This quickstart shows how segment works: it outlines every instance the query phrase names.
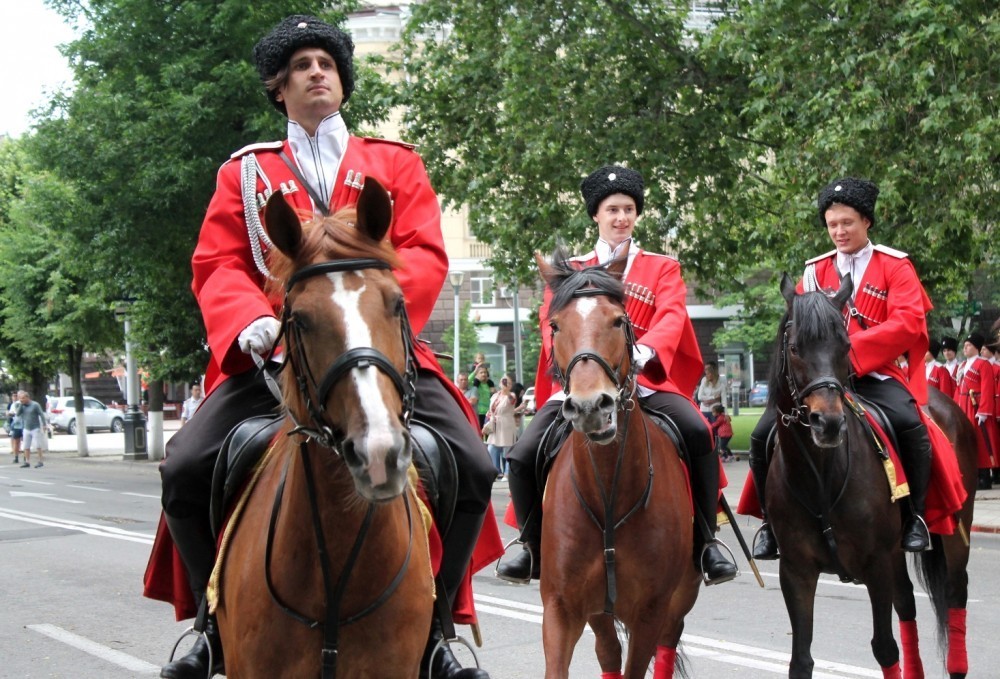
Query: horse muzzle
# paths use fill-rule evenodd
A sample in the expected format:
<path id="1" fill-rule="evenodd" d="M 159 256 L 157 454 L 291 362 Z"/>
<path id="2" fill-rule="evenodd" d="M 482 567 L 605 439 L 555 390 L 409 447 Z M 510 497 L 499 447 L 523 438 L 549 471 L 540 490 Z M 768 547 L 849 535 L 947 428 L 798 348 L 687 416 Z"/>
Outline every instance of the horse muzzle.
<path id="1" fill-rule="evenodd" d="M 562 409 L 563 416 L 573 425 L 574 429 L 585 435 L 594 443 L 605 444 L 613 440 L 617 433 L 617 400 L 614 394 L 602 391 L 589 396 L 568 395 L 563 404 Z"/>
<path id="2" fill-rule="evenodd" d="M 412 450 L 409 436 L 404 430 L 375 433 L 370 432 L 363 436 L 347 438 L 343 443 L 342 452 L 354 481 L 355 488 L 360 496 L 371 502 L 385 502 L 395 499 L 403 492 L 408 481 L 408 472 L 412 459 Z"/>
<path id="3" fill-rule="evenodd" d="M 814 444 L 822 448 L 833 448 L 838 446 L 842 443 L 847 426 L 846 418 L 844 412 L 834 413 L 825 413 L 817 411 L 811 411 L 808 417 L 808 421 Z"/>

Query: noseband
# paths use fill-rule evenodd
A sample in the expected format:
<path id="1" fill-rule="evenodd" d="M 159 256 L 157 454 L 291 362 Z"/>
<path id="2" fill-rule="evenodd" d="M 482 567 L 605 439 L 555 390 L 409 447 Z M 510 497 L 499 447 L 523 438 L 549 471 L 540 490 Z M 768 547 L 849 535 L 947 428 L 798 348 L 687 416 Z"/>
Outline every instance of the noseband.
<path id="1" fill-rule="evenodd" d="M 832 375 L 821 375 L 800 389 L 794 377 L 790 361 L 789 340 L 789 332 L 794 320 L 790 318 L 786 323 L 782 339 L 782 359 L 785 377 L 793 403 L 793 407 L 790 413 L 783 413 L 778 409 L 783 422 L 786 426 L 792 423 L 798 423 L 808 427 L 808 419 L 809 407 L 803 400 L 813 392 L 822 389 L 831 389 L 837 392 L 841 399 L 845 399 L 845 388 L 838 378 Z"/>
<path id="2" fill-rule="evenodd" d="M 301 337 L 301 329 L 292 314 L 288 296 L 292 288 L 301 281 L 315 276 L 338 272 L 354 272 L 370 269 L 390 270 L 391 266 L 386 261 L 370 258 L 352 258 L 325 262 L 307 266 L 295 272 L 286 283 L 280 334 L 287 334 L 294 348 L 288 355 L 298 387 L 309 413 L 309 425 L 304 425 L 291 416 L 296 425 L 291 433 L 301 433 L 339 454 L 345 437 L 342 431 L 327 419 L 325 404 L 331 390 L 352 369 L 377 368 L 391 379 L 402 399 L 401 419 L 406 427 L 412 414 L 415 395 L 416 365 L 413 348 L 413 337 L 405 307 L 401 311 L 401 332 L 405 355 L 406 370 L 402 375 L 384 354 L 371 347 L 359 347 L 343 352 L 325 372 L 321 381 L 317 382 L 307 362 Z M 315 401 L 310 394 L 316 395 Z"/>
<path id="3" fill-rule="evenodd" d="M 604 371 L 616 387 L 616 403 L 621 407 L 631 402 L 630 398 L 636 388 L 636 379 L 637 367 L 635 362 L 632 358 L 633 350 L 636 344 L 636 339 L 631 321 L 627 314 L 623 317 L 623 331 L 625 335 L 625 350 L 622 357 L 617 366 L 613 368 L 605 358 L 590 350 L 582 350 L 573 355 L 564 371 L 560 369 L 557 363 L 553 359 L 553 373 L 565 393 L 570 393 L 570 376 L 573 369 L 580 361 L 591 360 L 597 363 Z M 607 292 L 597 288 L 583 288 L 573 292 L 573 298 L 597 296 L 609 296 Z M 627 356 L 629 360 L 629 371 L 624 379 L 620 379 L 621 367 Z"/>

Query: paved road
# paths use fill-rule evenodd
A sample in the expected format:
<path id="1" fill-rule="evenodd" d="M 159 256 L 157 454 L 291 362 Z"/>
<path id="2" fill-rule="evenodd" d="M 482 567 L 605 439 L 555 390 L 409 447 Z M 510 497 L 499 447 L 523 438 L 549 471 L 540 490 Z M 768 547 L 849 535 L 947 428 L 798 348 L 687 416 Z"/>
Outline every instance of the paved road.
<path id="1" fill-rule="evenodd" d="M 114 455 L 81 459 L 69 453 L 53 453 L 44 468 L 25 470 L 6 462 L 0 469 L 0 607 L 0 677 L 72 677 L 76 679 L 155 676 L 174 639 L 187 624 L 174 622 L 168 606 L 141 598 L 141 580 L 159 511 L 159 485 L 155 462 L 124 462 Z M 766 590 L 759 589 L 748 572 L 731 584 L 704 589 L 688 621 L 683 643 L 691 677 L 757 679 L 786 676 L 790 636 L 773 564 L 763 565 Z M 479 657 L 496 679 L 536 678 L 543 673 L 538 587 L 504 584 L 485 571 L 474 578 L 485 641 Z M 870 618 L 864 589 L 824 578 L 819 590 L 816 644 L 817 677 L 881 677 L 869 652 Z M 993 676 L 1000 663 L 1000 650 L 995 642 L 1000 596 L 995 567 L 1000 563 L 1000 536 L 975 534 L 971 568 L 972 600 L 969 605 L 970 657 L 975 676 Z M 921 634 L 929 677 L 945 677 L 938 661 L 928 600 L 920 597 Z M 572 677 L 599 676 L 589 634 L 578 645 Z M 507 502 L 506 486 L 499 482 L 494 489 L 495 508 L 501 513 Z M 745 470 L 745 465 L 728 467 L 735 482 Z"/>

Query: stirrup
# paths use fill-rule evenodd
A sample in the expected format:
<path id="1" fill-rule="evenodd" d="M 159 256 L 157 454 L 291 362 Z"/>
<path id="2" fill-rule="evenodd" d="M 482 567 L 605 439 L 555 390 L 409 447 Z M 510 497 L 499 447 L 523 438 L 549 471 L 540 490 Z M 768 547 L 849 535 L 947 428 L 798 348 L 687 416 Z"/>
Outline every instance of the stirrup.
<path id="1" fill-rule="evenodd" d="M 703 583 L 707 586 L 711 584 L 723 584 L 729 580 L 712 582 L 707 576 L 705 558 L 710 545 L 717 544 L 728 554 L 730 562 L 736 567 L 736 572 L 730 580 L 737 578 L 741 573 L 733 552 L 724 542 L 717 538 L 713 539 L 704 543 L 699 558 L 699 562 Z"/>
<path id="2" fill-rule="evenodd" d="M 513 582 L 499 576 L 499 570 L 502 560 L 511 546 L 515 544 L 519 544 L 523 547 L 526 543 L 522 540 L 520 535 L 508 541 L 504 546 L 504 553 L 497 560 L 494 572 L 494 576 L 498 579 Z M 529 576 L 527 580 L 523 580 L 521 584 L 530 584 L 531 580 L 531 575 L 534 571 L 534 561 L 535 557 L 531 549 L 525 549 L 529 555 Z"/>
<path id="3" fill-rule="evenodd" d="M 212 644 L 205 631 L 196 631 L 193 625 L 181 634 L 175 643 L 171 651 L 167 664 L 174 662 L 177 649 L 180 644 L 186 637 L 191 636 L 198 638 L 204 638 L 208 649 L 208 670 L 207 679 L 211 679 L 213 674 L 214 660 L 214 653 L 212 649 Z"/>
<path id="4" fill-rule="evenodd" d="M 921 553 L 928 552 L 933 550 L 933 543 L 931 533 L 927 524 L 924 518 L 921 514 L 914 513 L 913 517 L 922 524 L 928 538 L 928 544 L 927 548 L 923 550 L 910 552 L 911 553 Z"/>
<path id="5" fill-rule="evenodd" d="M 451 639 L 448 639 L 443 636 L 435 645 L 428 656 L 426 668 L 426 676 L 432 679 L 432 672 L 433 660 L 442 649 L 446 646 L 450 647 L 451 642 L 456 642 L 466 647 L 472 655 L 473 660 L 475 664 L 475 669 L 482 669 L 479 659 L 472 645 L 464 638 L 458 635 Z"/>

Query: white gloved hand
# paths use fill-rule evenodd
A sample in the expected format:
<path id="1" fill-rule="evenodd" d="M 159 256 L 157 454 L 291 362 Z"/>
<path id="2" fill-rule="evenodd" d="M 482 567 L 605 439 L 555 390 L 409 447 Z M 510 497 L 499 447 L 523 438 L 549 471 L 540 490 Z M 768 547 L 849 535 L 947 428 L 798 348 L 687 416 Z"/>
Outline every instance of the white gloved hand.
<path id="1" fill-rule="evenodd" d="M 637 344 L 633 347 L 632 358 L 638 370 L 642 370 L 648 362 L 655 357 L 655 352 L 652 348 L 645 345 Z"/>
<path id="2" fill-rule="evenodd" d="M 977 424 L 981 425 L 986 421 L 987 417 L 987 415 L 983 414 L 976 414 L 976 418 Z"/>
<path id="3" fill-rule="evenodd" d="M 273 316 L 264 316 L 253 321 L 239 334 L 237 342 L 241 350 L 245 353 L 253 352 L 262 356 L 266 355 L 271 349 L 280 331 L 280 322 Z"/>

